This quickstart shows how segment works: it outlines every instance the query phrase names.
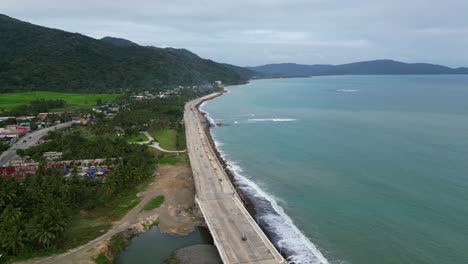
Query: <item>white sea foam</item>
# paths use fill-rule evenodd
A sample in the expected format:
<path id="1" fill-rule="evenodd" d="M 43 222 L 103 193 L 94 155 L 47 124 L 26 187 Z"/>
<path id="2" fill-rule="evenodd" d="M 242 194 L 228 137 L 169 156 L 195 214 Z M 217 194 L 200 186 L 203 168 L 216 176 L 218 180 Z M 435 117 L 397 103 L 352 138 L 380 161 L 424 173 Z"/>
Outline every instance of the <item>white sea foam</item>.
<path id="1" fill-rule="evenodd" d="M 268 201 L 275 212 L 267 213 L 260 216 L 261 220 L 267 224 L 270 231 L 275 234 L 278 238 L 274 243 L 281 251 L 291 252 L 288 258 L 288 262 L 292 264 L 328 264 L 329 262 L 317 248 L 295 225 L 292 219 L 285 213 L 283 208 L 278 203 L 278 199 L 264 191 L 255 183 L 246 177 L 245 177 L 242 169 L 238 164 L 238 163 L 230 159 L 226 153 L 222 151 L 219 147 L 223 145 L 222 143 L 215 139 L 213 134 L 215 145 L 220 153 L 221 157 L 227 162 L 228 167 L 235 177 L 235 179 L 243 191 L 256 198 Z"/>
<path id="2" fill-rule="evenodd" d="M 335 91 L 339 92 L 359 92 L 359 90 L 355 89 L 340 89 Z"/>
<path id="3" fill-rule="evenodd" d="M 229 155 L 223 152 L 221 148 L 224 144 L 216 139 L 215 134 L 211 130 L 214 143 L 221 156 L 226 162 L 236 181 L 242 190 L 255 198 L 267 201 L 275 212 L 266 212 L 260 216 L 261 220 L 266 223 L 269 230 L 277 236 L 274 242 L 276 246 L 282 251 L 288 252 L 288 261 L 292 264 L 330 264 L 327 260 L 317 248 L 295 225 L 292 219 L 287 215 L 282 207 L 278 203 L 278 199 L 264 191 L 255 183 L 245 176 L 242 169 L 236 162 L 229 158 Z M 286 118 L 263 118 L 259 119 L 248 119 L 252 122 L 263 122 L 267 121 L 278 122 L 287 122 L 296 121 L 296 119 Z M 200 109 L 211 123 L 215 125 L 215 121 L 210 117 L 209 113 L 203 110 L 205 102 L 200 105 Z"/>
<path id="4" fill-rule="evenodd" d="M 288 118 L 254 118 L 252 119 L 248 119 L 249 122 L 292 122 L 297 120 L 298 119 Z"/>
<path id="5" fill-rule="evenodd" d="M 208 112 L 203 109 L 204 105 L 205 107 L 206 101 L 205 101 L 203 102 L 199 105 L 199 110 L 203 113 L 204 113 L 207 119 L 211 125 L 216 126 L 216 121 L 210 116 Z"/>

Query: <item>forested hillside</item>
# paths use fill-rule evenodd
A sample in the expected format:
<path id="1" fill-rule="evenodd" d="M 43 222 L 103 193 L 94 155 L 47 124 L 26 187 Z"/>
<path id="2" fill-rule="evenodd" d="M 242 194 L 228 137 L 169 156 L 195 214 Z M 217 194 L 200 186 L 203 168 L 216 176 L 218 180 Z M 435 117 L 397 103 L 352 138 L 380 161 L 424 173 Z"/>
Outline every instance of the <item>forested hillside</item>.
<path id="1" fill-rule="evenodd" d="M 59 91 L 88 91 L 101 92 L 120 89 L 153 87 L 169 85 L 195 85 L 211 83 L 218 79 L 229 84 L 239 83 L 245 81 L 238 72 L 222 64 L 209 60 L 203 59 L 192 53 L 185 50 L 156 48 L 129 44 L 123 40 L 108 38 L 101 40 L 94 39 L 83 35 L 39 26 L 17 20 L 4 15 L 0 15 L 0 92 L 40 90 Z"/>

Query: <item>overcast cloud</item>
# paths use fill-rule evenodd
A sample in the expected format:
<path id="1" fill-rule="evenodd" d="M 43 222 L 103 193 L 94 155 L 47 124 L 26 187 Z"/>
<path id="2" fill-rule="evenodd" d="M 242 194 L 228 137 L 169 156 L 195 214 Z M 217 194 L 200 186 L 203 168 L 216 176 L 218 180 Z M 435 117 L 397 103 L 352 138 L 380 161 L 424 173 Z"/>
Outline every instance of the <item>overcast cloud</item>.
<path id="1" fill-rule="evenodd" d="M 166 1 L 154 0 L 82 0 L 78 1 L 56 0 L 0 0 L 0 13 L 37 24 L 83 34 L 97 38 L 108 36 L 125 38 L 140 44 L 167 47 L 186 48 L 206 58 L 244 66 L 251 66 L 269 63 L 290 62 L 310 64 L 335 64 L 366 60 L 387 58 L 410 62 L 425 62 L 442 64 L 455 67 L 468 65 L 468 0 L 340 0 L 170 0 Z"/>

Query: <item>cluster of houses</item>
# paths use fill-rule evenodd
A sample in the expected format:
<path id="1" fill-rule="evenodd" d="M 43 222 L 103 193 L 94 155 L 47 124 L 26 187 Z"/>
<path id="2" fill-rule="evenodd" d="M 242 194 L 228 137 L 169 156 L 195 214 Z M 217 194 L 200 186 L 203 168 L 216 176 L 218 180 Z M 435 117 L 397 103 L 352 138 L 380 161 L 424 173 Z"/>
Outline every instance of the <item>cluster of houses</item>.
<path id="1" fill-rule="evenodd" d="M 156 93 L 152 93 L 148 91 L 143 92 L 136 95 L 131 96 L 132 99 L 137 100 L 149 100 L 159 98 L 163 99 L 178 95 L 180 93 L 174 89 L 175 90 L 170 90 L 163 92 Z"/>
<path id="2" fill-rule="evenodd" d="M 140 93 L 131 96 L 132 99 L 137 100 L 149 100 L 158 98 L 163 99 L 168 98 L 179 95 L 181 90 L 186 89 L 190 89 L 195 90 L 197 89 L 202 90 L 211 89 L 214 87 L 216 87 L 220 88 L 224 87 L 222 81 L 217 80 L 219 81 L 216 81 L 212 84 L 197 85 L 189 86 L 180 86 L 170 89 L 168 89 L 162 92 L 153 92 L 147 91 Z"/>
<path id="3" fill-rule="evenodd" d="M 111 117 L 118 113 L 120 109 L 120 107 L 118 104 L 112 103 L 108 103 L 103 105 L 94 107 L 92 109 L 93 112 L 100 114 L 102 114 L 108 117 Z"/>
<path id="4" fill-rule="evenodd" d="M 62 153 L 58 152 L 47 152 L 43 154 L 48 157 L 45 166 L 48 168 L 54 168 L 62 172 L 65 177 L 70 177 L 74 174 L 82 179 L 87 178 L 104 180 L 113 170 L 115 162 L 120 159 L 112 159 L 110 163 L 105 159 L 70 160 L 60 161 L 56 160 L 57 158 L 61 158 Z M 0 166 L 0 177 L 10 178 L 12 177 L 19 178 L 23 178 L 29 175 L 35 175 L 41 164 L 37 162 L 30 162 L 18 160 L 7 166 Z M 52 159 L 48 159 L 52 157 Z"/>
<path id="5" fill-rule="evenodd" d="M 35 124 L 38 129 L 61 123 L 60 121 L 50 122 L 45 121 L 49 114 L 59 116 L 63 113 L 40 113 L 36 116 L 29 116 L 7 117 L 0 117 L 0 122 L 9 120 L 13 120 L 16 124 L 12 124 L 4 126 L 5 127 L 0 127 L 0 140 L 5 141 L 11 141 L 12 139 L 16 139 L 22 136 L 31 131 L 31 124 Z"/>
<path id="6" fill-rule="evenodd" d="M 20 138 L 35 129 L 40 129 L 52 126 L 57 125 L 63 122 L 72 121 L 76 124 L 80 124 L 84 125 L 92 120 L 92 115 L 88 114 L 65 114 L 61 112 L 54 112 L 52 113 L 40 113 L 35 116 L 21 116 L 13 117 L 15 116 L 0 117 L 0 122 L 8 121 L 6 126 L 0 127 L 0 141 L 10 144 L 16 142 Z"/>
<path id="7" fill-rule="evenodd" d="M 5 141 L 8 141 L 14 138 L 18 138 L 24 135 L 28 132 L 30 131 L 29 122 L 28 125 L 22 124 L 24 125 L 8 125 L 4 127 L 0 128 L 0 138 Z"/>

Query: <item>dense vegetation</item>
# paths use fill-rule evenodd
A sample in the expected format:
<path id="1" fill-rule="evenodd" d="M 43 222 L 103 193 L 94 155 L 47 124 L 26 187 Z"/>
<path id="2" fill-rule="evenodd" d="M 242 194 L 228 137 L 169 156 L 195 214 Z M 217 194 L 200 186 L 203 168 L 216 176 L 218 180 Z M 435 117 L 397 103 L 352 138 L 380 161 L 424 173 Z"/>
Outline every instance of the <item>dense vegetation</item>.
<path id="1" fill-rule="evenodd" d="M 9 145 L 0 141 L 0 154 L 4 151 L 8 149 L 9 147 Z"/>
<path id="2" fill-rule="evenodd" d="M 169 85 L 191 85 L 210 84 L 217 80 L 221 80 L 225 83 L 231 84 L 245 81 L 238 73 L 222 64 L 201 58 L 187 50 L 167 49 L 129 45 L 119 45 L 107 40 L 98 40 L 82 35 L 39 26 L 17 20 L 0 14 L 0 92 L 8 92 L 40 90 L 59 91 L 106 91 L 130 88 L 146 88 Z"/>

